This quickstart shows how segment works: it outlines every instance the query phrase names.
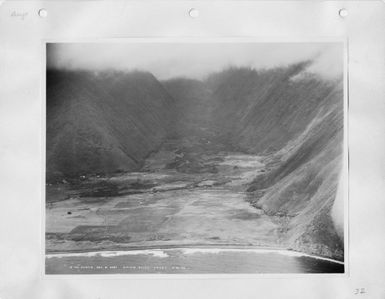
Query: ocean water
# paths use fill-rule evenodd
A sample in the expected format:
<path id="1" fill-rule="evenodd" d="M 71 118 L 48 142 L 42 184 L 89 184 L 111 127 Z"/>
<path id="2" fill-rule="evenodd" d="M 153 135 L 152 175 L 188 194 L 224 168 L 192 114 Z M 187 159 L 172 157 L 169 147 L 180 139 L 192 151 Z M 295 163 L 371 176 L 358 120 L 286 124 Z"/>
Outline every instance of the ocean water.
<path id="1" fill-rule="evenodd" d="M 211 248 L 173 248 L 171 249 L 133 250 L 125 251 L 106 251 L 79 253 L 50 254 L 46 256 L 46 274 L 152 274 L 221 274 L 282 273 L 344 273 L 344 264 L 337 261 L 308 255 L 293 251 L 265 249 L 235 249 L 227 248 L 223 249 Z"/>

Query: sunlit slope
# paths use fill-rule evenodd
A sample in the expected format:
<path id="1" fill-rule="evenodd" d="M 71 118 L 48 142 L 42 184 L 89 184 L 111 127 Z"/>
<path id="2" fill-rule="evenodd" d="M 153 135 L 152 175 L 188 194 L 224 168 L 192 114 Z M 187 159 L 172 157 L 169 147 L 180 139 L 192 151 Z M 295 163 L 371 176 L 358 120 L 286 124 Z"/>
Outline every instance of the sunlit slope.
<path id="1" fill-rule="evenodd" d="M 86 174 L 102 172 L 113 172 L 119 170 L 131 170 L 139 168 L 144 158 L 152 151 L 156 150 L 173 126 L 174 112 L 174 100 L 152 74 L 143 72 L 122 73 L 106 72 L 98 74 L 80 71 L 60 71 L 48 70 L 47 75 L 47 154 L 46 158 L 48 179 L 64 176 L 77 176 L 81 174 Z"/>

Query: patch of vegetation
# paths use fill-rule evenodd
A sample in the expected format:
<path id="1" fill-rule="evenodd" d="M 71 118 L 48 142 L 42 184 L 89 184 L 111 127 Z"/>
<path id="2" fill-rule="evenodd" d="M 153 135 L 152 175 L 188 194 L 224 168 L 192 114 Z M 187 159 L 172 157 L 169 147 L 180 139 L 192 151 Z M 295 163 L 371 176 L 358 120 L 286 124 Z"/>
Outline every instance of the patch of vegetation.
<path id="1" fill-rule="evenodd" d="M 130 241 L 131 237 L 127 233 L 122 231 L 118 226 L 102 226 L 104 225 L 96 226 L 89 225 L 91 226 L 83 225 L 85 226 L 79 226 L 74 229 L 69 233 L 46 233 L 46 239 L 49 240 L 75 241 L 89 241 L 93 242 L 108 241 L 119 243 L 126 243 Z"/>
<path id="2" fill-rule="evenodd" d="M 100 182 L 88 184 L 90 185 L 88 186 L 83 186 L 82 190 L 80 192 L 80 197 L 108 197 L 115 196 L 119 195 L 119 186 L 117 183 L 113 183 L 109 181 L 98 181 Z"/>
<path id="3" fill-rule="evenodd" d="M 86 197 L 110 197 L 129 194 L 134 194 L 141 193 L 145 190 L 155 187 L 157 184 L 147 181 L 139 180 L 126 182 L 106 180 L 97 180 L 84 182 L 71 187 L 75 190 L 79 190 L 79 196 L 83 198 Z"/>

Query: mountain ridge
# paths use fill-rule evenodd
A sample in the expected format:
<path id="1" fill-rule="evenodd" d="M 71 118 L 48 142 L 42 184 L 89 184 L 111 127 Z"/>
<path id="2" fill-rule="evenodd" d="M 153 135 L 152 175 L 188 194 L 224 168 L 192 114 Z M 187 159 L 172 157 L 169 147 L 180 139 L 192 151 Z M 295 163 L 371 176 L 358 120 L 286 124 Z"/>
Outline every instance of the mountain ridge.
<path id="1" fill-rule="evenodd" d="M 93 74 L 86 72 L 48 70 L 47 75 L 47 169 L 48 175 L 53 177 L 68 176 L 78 176 L 86 173 L 109 172 L 139 169 L 144 158 L 159 145 L 167 134 L 171 125 L 174 101 L 152 74 L 142 72 L 126 73 L 117 79 L 115 75 L 107 76 L 111 73 Z"/>

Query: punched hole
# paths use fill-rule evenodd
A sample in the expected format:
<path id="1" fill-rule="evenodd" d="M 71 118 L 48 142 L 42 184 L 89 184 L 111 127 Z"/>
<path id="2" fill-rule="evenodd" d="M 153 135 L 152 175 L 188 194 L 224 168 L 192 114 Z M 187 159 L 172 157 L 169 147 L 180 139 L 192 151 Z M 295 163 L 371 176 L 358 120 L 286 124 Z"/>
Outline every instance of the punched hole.
<path id="1" fill-rule="evenodd" d="M 343 8 L 339 10 L 339 16 L 343 18 L 347 17 L 348 16 L 348 12 L 347 9 Z"/>
<path id="2" fill-rule="evenodd" d="M 192 8 L 189 10 L 189 14 L 191 18 L 195 18 L 199 17 L 199 10 L 194 8 Z"/>
<path id="3" fill-rule="evenodd" d="M 47 10 L 43 8 L 41 9 L 39 9 L 38 14 L 41 18 L 46 18 L 48 14 Z"/>

